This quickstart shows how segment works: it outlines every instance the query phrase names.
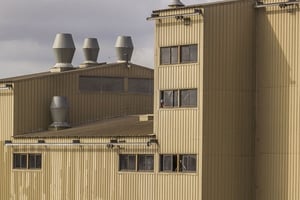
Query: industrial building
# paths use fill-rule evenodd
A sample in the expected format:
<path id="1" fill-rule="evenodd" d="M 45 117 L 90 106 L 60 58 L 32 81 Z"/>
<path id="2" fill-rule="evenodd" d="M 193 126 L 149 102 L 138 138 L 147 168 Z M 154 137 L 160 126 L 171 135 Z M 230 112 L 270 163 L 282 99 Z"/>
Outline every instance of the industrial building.
<path id="1" fill-rule="evenodd" d="M 300 111 L 299 84 L 300 28 L 299 1 L 264 0 L 260 1 L 247 0 L 218 2 L 193 5 L 185 5 L 178 0 L 173 0 L 168 8 L 153 11 L 148 20 L 153 20 L 155 28 L 155 55 L 154 80 L 152 70 L 129 62 L 132 51 L 132 41 L 127 37 L 122 37 L 117 40 L 119 62 L 110 64 L 94 63 L 97 46 L 94 40 L 87 42 L 86 62 L 76 69 L 70 65 L 74 49 L 69 35 L 58 35 L 54 43 L 58 62 L 49 72 L 45 73 L 1 80 L 0 101 L 0 156 L 1 176 L 5 183 L 0 186 L 0 199 L 58 199 L 127 200 L 131 199 L 160 200 L 194 199 L 198 200 L 300 200 L 300 144 L 299 127 Z M 63 113 L 52 114 L 62 104 Z M 62 57 L 61 50 L 65 52 Z"/>

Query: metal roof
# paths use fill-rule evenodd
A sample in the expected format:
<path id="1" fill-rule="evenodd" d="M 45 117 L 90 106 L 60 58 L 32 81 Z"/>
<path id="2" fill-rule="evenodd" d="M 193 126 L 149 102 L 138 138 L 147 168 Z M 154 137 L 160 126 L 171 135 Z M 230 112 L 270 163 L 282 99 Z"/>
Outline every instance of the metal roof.
<path id="1" fill-rule="evenodd" d="M 85 68 L 77 68 L 77 67 L 72 70 L 60 72 L 49 72 L 51 71 L 46 72 L 31 74 L 21 76 L 13 77 L 8 78 L 0 79 L 0 83 L 14 82 L 24 80 L 36 78 L 39 78 L 47 76 L 54 76 L 71 73 L 79 73 L 85 71 L 96 70 L 100 68 L 115 67 L 121 66 L 124 65 L 124 66 L 128 64 L 124 63 L 112 63 L 108 64 L 104 63 L 99 63 L 99 65 L 97 65 Z M 134 64 L 132 63 L 128 63 L 133 67 L 138 67 L 148 69 L 153 71 L 153 69 L 143 66 Z"/>
<path id="2" fill-rule="evenodd" d="M 55 131 L 47 131 L 32 133 L 25 134 L 14 136 L 14 138 L 59 138 L 64 137 L 62 138 L 75 137 L 79 138 L 90 137 L 116 137 L 120 136 L 121 137 L 125 136 L 132 137 L 138 137 L 153 136 L 153 120 L 147 121 L 139 121 L 139 116 L 126 116 L 124 117 L 120 117 L 104 120 L 97 122 L 67 129 Z"/>

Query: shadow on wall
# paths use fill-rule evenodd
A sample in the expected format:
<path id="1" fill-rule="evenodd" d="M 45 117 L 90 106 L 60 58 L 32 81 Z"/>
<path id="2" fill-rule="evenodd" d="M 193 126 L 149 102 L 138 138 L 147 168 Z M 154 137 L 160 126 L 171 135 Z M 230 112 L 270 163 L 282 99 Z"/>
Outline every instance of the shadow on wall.
<path id="1" fill-rule="evenodd" d="M 300 40 L 299 29 L 299 22 L 296 18 L 296 15 L 299 20 L 299 8 L 293 7 L 282 9 L 276 7 L 257 10 L 256 29 L 256 42 L 257 46 L 256 51 L 257 88 L 256 107 L 256 155 L 255 159 L 256 177 L 256 200 L 278 200 L 287 199 L 297 193 L 297 187 L 290 183 L 297 181 L 289 174 L 296 174 L 290 170 L 298 170 L 291 168 L 291 152 L 295 153 L 293 147 L 298 146 L 294 137 L 296 132 L 298 132 L 297 121 L 299 113 L 299 105 L 298 78 L 297 69 L 299 52 L 298 48 Z"/>

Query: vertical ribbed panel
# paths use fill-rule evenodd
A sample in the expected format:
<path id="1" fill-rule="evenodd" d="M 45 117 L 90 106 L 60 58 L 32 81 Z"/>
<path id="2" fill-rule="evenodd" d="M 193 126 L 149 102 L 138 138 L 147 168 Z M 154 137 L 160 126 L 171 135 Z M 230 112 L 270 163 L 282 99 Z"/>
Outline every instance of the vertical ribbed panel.
<path id="1" fill-rule="evenodd" d="M 89 122 L 107 118 L 132 114 L 136 114 L 153 113 L 153 96 L 140 94 L 118 93 L 79 91 L 79 75 L 92 76 L 107 76 L 112 77 L 114 76 L 128 78 L 128 77 L 143 78 L 153 78 L 153 70 L 137 66 L 132 63 L 131 68 L 121 64 L 115 66 L 103 67 L 99 67 L 89 70 L 76 70 L 75 72 L 55 74 L 37 78 L 34 77 L 29 79 L 16 81 L 14 91 L 15 95 L 14 110 L 14 135 L 25 133 L 46 130 L 51 123 L 50 110 L 50 105 L 52 96 L 66 96 L 70 105 L 69 114 L 70 124 L 73 126 Z"/>
<path id="2" fill-rule="evenodd" d="M 182 198 L 186 195 L 194 199 L 195 188 L 189 187 L 189 194 L 177 192 L 180 187 L 187 187 L 188 178 L 183 176 L 169 178 L 165 181 L 159 181 L 160 177 L 165 175 L 158 174 L 157 149 L 155 146 L 150 147 L 144 146 L 138 147 L 128 146 L 120 148 L 109 149 L 105 146 L 89 147 L 16 147 L 8 147 L 2 146 L 1 149 L 8 151 L 4 166 L 7 173 L 6 184 L 1 184 L 1 187 L 6 187 L 7 193 L 0 193 L 2 199 L 46 199 L 59 199 L 70 200 L 93 199 L 101 199 L 105 200 L 112 199 L 137 200 L 144 199 L 148 200 L 159 199 L 171 199 L 167 193 L 158 194 L 157 191 L 161 189 L 168 188 L 169 192 Z M 148 154 L 155 154 L 155 159 L 154 172 L 118 172 L 118 162 L 119 153 Z M 12 152 L 36 153 L 42 153 L 42 169 L 34 171 L 24 170 L 12 170 Z M 109 138 L 99 139 L 95 138 L 93 139 L 80 139 L 84 143 L 109 142 Z M 69 143 L 73 139 L 61 139 L 45 139 L 48 143 L 65 142 Z M 126 142 L 146 142 L 149 138 L 126 138 Z M 36 139 L 19 139 L 18 142 L 36 142 Z M 196 176 L 192 176 L 194 183 Z"/>
<path id="3" fill-rule="evenodd" d="M 12 136 L 13 130 L 13 90 L 0 90 L 0 176 L 2 181 L 3 179 L 3 183 L 0 186 L 0 199 L 10 199 L 8 198 L 10 187 L 10 174 L 11 166 L 6 162 L 12 157 L 8 156 L 10 155 L 10 151 L 7 149 L 3 148 L 4 146 L 4 140 L 10 139 L 11 134 Z"/>
<path id="4" fill-rule="evenodd" d="M 257 10 L 257 17 L 256 21 L 257 27 L 256 53 L 257 59 L 257 117 L 256 146 L 257 200 L 300 200 L 300 158 L 300 138 L 299 134 L 300 112 L 300 87 L 299 89 L 300 72 L 299 68 L 300 64 L 300 15 L 298 6 L 289 6 L 285 8 L 280 8 L 277 6 Z"/>
<path id="5" fill-rule="evenodd" d="M 254 149 L 255 119 L 255 73 L 254 50 L 255 12 L 252 1 L 241 1 L 239 2 L 227 3 L 208 6 L 205 10 L 204 17 L 204 54 L 203 77 L 203 160 L 202 183 L 202 200 L 254 200 Z"/>
<path id="6" fill-rule="evenodd" d="M 180 154 L 197 154 L 197 173 L 188 175 L 186 174 L 159 173 L 157 179 L 157 195 L 155 199 L 164 199 L 168 200 L 185 199 L 201 199 L 201 185 L 202 163 L 202 87 L 203 47 L 203 18 L 200 14 L 199 16 L 191 16 L 191 25 L 184 25 L 183 21 L 172 18 L 163 19 L 156 22 L 155 39 L 155 60 L 154 103 L 154 131 L 159 141 L 160 145 L 159 153 Z M 197 108 L 185 108 L 159 109 L 159 100 L 160 90 L 177 89 L 184 89 L 187 88 L 197 88 Z M 198 44 L 198 62 L 196 63 L 169 65 L 160 65 L 160 47 L 182 45 L 188 45 L 191 44 Z M 161 16 L 166 15 L 189 13 L 193 13 L 194 9 L 188 9 L 180 10 L 172 10 L 160 13 Z"/>

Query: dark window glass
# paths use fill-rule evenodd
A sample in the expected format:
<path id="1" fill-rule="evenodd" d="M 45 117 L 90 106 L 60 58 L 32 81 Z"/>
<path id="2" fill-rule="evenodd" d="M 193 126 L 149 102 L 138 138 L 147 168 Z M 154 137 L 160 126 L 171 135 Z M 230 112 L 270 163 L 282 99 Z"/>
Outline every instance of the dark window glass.
<path id="1" fill-rule="evenodd" d="M 176 46 L 174 47 L 162 47 L 160 50 L 160 58 L 161 64 L 174 64 L 178 63 L 178 47 Z"/>
<path id="2" fill-rule="evenodd" d="M 119 170 L 122 171 L 135 171 L 136 169 L 136 155 L 126 154 L 120 154 L 119 159 Z"/>
<path id="3" fill-rule="evenodd" d="M 107 77 L 87 76 L 80 76 L 79 79 L 79 89 L 82 91 L 96 91 L 115 92 L 123 92 L 124 90 L 124 78 L 120 77 Z"/>
<path id="4" fill-rule="evenodd" d="M 147 94 L 153 94 L 153 80 L 151 79 L 145 79 L 129 78 L 128 81 L 128 92 L 132 93 Z"/>
<path id="5" fill-rule="evenodd" d="M 160 171 L 171 172 L 173 172 L 177 170 L 177 155 L 160 155 Z"/>
<path id="6" fill-rule="evenodd" d="M 196 172 L 196 164 L 197 162 L 196 155 L 180 155 L 179 158 L 180 156 L 179 163 L 179 171 L 188 172 Z"/>
<path id="7" fill-rule="evenodd" d="M 153 171 L 154 169 L 154 155 L 138 155 L 138 170 L 141 171 Z"/>
<path id="8" fill-rule="evenodd" d="M 180 106 L 183 107 L 196 107 L 197 105 L 197 90 L 195 89 L 190 89 L 186 90 L 180 90 Z"/>
<path id="9" fill-rule="evenodd" d="M 13 168 L 16 169 L 26 169 L 27 167 L 27 154 L 19 154 L 15 153 L 17 154 L 13 154 Z"/>
<path id="10" fill-rule="evenodd" d="M 28 169 L 41 169 L 42 163 L 42 158 L 41 154 L 29 154 L 28 157 L 29 160 L 28 165 Z"/>
<path id="11" fill-rule="evenodd" d="M 182 63 L 197 62 L 197 45 L 188 45 L 184 46 L 181 46 L 181 61 Z"/>
<path id="12" fill-rule="evenodd" d="M 168 90 L 164 91 L 161 91 L 160 100 L 160 107 L 178 107 L 178 90 Z"/>

